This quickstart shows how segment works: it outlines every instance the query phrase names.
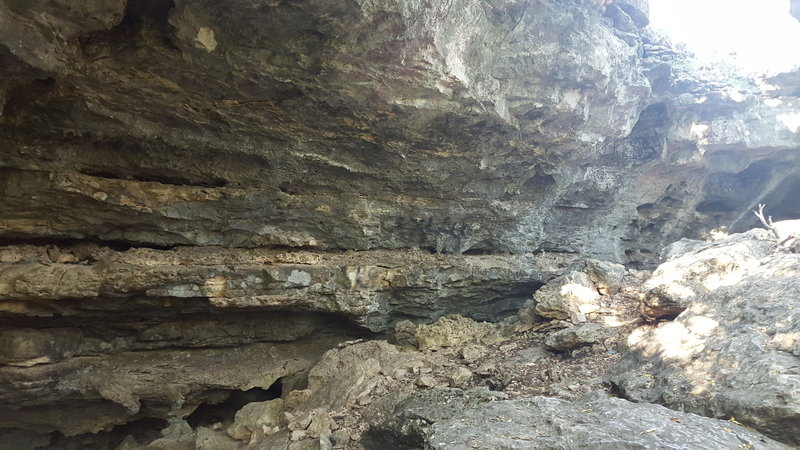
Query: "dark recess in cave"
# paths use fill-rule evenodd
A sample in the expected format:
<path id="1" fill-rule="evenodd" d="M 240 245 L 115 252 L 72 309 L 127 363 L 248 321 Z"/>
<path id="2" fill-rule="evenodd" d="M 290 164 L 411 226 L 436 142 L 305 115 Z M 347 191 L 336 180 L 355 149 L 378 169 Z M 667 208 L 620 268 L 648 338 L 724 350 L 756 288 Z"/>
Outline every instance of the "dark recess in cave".
<path id="1" fill-rule="evenodd" d="M 669 116 L 667 108 L 664 103 L 658 103 L 649 106 L 642 111 L 637 122 L 630 133 L 629 139 L 631 146 L 629 157 L 635 162 L 640 163 L 652 160 L 657 158 L 661 155 L 663 144 L 665 134 L 669 126 Z"/>
<path id="2" fill-rule="evenodd" d="M 774 163 L 768 162 L 759 162 L 752 165 L 738 173 L 734 174 L 722 172 L 710 174 L 703 187 L 704 199 L 696 206 L 695 210 L 700 213 L 710 214 L 721 213 L 733 213 L 741 210 L 743 205 L 752 204 L 759 192 L 762 192 L 766 184 L 771 180 L 774 167 Z"/>
<path id="3" fill-rule="evenodd" d="M 141 39 L 142 31 L 146 29 L 150 45 L 155 44 L 162 50 L 167 49 L 178 51 L 178 47 L 174 45 L 171 39 L 173 28 L 168 21 L 169 12 L 176 6 L 172 0 L 131 0 L 127 2 L 125 14 L 120 24 L 111 29 L 90 33 L 80 37 L 79 41 L 84 59 L 91 61 L 107 58 L 122 51 L 131 50 L 142 44 Z M 154 42 L 154 36 L 159 36 L 158 42 Z"/>
<path id="4" fill-rule="evenodd" d="M 493 254 L 497 252 L 490 249 L 478 247 L 473 247 L 466 250 L 461 253 L 463 255 L 472 256 L 489 255 Z"/>
<path id="5" fill-rule="evenodd" d="M 800 174 L 792 176 L 786 178 L 765 196 L 756 202 L 765 205 L 765 215 L 772 217 L 773 221 L 788 220 L 800 218 L 800 179 Z M 741 232 L 756 227 L 762 226 L 758 219 L 752 214 L 745 214 L 745 216 L 731 227 L 732 231 L 737 232 Z"/>
<path id="6" fill-rule="evenodd" d="M 279 379 L 271 385 L 268 389 L 254 388 L 244 391 L 229 391 L 228 397 L 223 401 L 216 404 L 204 403 L 199 406 L 193 413 L 186 417 L 186 420 L 193 429 L 199 426 L 204 426 L 208 427 L 220 422 L 224 424 L 228 424 L 232 423 L 236 412 L 247 404 L 254 402 L 262 402 L 275 399 L 280 398 L 282 394 L 282 380 Z"/>
<path id="7" fill-rule="evenodd" d="M 160 431 L 169 425 L 169 422 L 163 419 L 149 417 L 140 419 L 115 427 L 108 431 L 103 431 L 93 434 L 89 433 L 76 436 L 67 437 L 59 432 L 52 433 L 51 445 L 43 448 L 50 450 L 84 450 L 88 449 L 109 450 L 117 448 L 127 436 L 133 437 L 137 442 L 142 443 L 150 442 L 161 437 Z"/>
<path id="8" fill-rule="evenodd" d="M 557 183 L 554 177 L 548 174 L 536 174 L 525 181 L 521 187 L 520 192 L 522 195 L 539 196 L 543 196 L 551 192 L 556 187 Z"/>
<path id="9" fill-rule="evenodd" d="M 6 97 L 6 101 L 2 109 L 3 113 L 0 117 L 0 124 L 7 125 L 12 125 L 32 107 L 48 97 L 53 90 L 56 84 L 56 79 L 49 77 L 48 78 L 36 79 L 12 89 Z"/>

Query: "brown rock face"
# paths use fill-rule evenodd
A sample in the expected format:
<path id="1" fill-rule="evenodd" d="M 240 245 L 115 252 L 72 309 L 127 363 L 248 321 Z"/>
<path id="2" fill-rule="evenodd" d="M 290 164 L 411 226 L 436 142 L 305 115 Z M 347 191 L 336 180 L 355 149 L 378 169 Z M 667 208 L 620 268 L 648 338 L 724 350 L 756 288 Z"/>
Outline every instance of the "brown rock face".
<path id="1" fill-rule="evenodd" d="M 354 2 L 335 0 L 274 1 L 150 0 L 34 1 L 0 0 L 0 425 L 32 442 L 53 431 L 73 436 L 139 420 L 186 418 L 201 405 L 222 404 L 253 388 L 272 390 L 302 385 L 305 371 L 328 348 L 345 339 L 387 330 L 400 320 L 430 321 L 455 312 L 478 320 L 497 319 L 520 307 L 535 290 L 583 256 L 635 264 L 653 263 L 662 245 L 721 225 L 744 229 L 756 223 L 747 210 L 762 201 L 776 220 L 800 216 L 798 162 L 800 134 L 791 117 L 798 105 L 795 73 L 774 80 L 779 89 L 767 95 L 749 80 L 718 81 L 694 69 L 647 30 L 647 4 L 642 1 L 474 0 Z M 271 359 L 254 363 L 260 351 Z"/>

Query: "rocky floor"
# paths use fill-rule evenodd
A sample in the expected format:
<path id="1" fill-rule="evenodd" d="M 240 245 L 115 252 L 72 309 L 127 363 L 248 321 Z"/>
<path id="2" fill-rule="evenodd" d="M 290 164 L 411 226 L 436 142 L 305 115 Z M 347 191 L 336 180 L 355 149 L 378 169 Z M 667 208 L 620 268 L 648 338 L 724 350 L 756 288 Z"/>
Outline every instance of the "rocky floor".
<path id="1" fill-rule="evenodd" d="M 359 439 L 372 425 L 382 422 L 392 416 L 394 406 L 401 400 L 415 392 L 431 388 L 451 386 L 465 389 L 484 388 L 505 393 L 509 399 L 527 398 L 539 395 L 574 400 L 588 392 L 606 388 L 601 376 L 620 359 L 621 352 L 627 347 L 629 339 L 654 326 L 644 321 L 638 311 L 639 303 L 637 292 L 649 273 L 642 271 L 628 271 L 619 293 L 601 296 L 602 309 L 593 318 L 610 326 L 604 328 L 611 332 L 599 343 L 561 352 L 547 351 L 544 347 L 546 337 L 554 331 L 572 325 L 561 321 L 544 322 L 534 326 L 521 324 L 516 317 L 495 325 L 487 335 L 472 342 L 462 342 L 449 346 L 418 349 L 406 346 L 406 351 L 420 351 L 427 361 L 433 361 L 432 367 L 420 367 L 410 372 L 401 371 L 383 379 L 368 396 L 362 398 L 354 405 L 334 413 L 334 437 L 350 437 L 347 445 L 341 440 L 333 444 L 348 449 L 363 449 Z M 398 340 L 403 341 L 403 333 L 399 333 Z"/>
<path id="2" fill-rule="evenodd" d="M 344 342 L 326 354 L 309 373 L 307 383 L 297 383 L 284 393 L 277 384 L 273 392 L 257 389 L 232 395 L 220 403 L 203 405 L 183 421 L 141 420 L 104 432 L 71 437 L 55 436 L 45 448 L 58 449 L 100 448 L 105 449 L 228 449 L 243 448 L 266 449 L 280 448 L 303 449 L 331 448 L 350 449 L 368 448 L 362 438 L 371 428 L 393 417 L 397 404 L 415 393 L 447 387 L 469 391 L 477 388 L 502 393 L 510 400 L 541 395 L 573 400 L 590 391 L 606 389 L 600 377 L 620 359 L 631 335 L 651 326 L 642 319 L 638 310 L 640 286 L 649 273 L 628 269 L 614 293 L 594 297 L 594 311 L 586 315 L 584 323 L 572 323 L 570 319 L 525 319 L 524 312 L 498 323 L 477 322 L 457 315 L 444 317 L 432 324 L 418 326 L 403 321 L 379 340 L 362 339 Z M 566 339 L 554 350 L 552 336 L 562 332 L 589 327 L 595 333 L 586 341 Z M 17 436 L 0 447 L 6 449 L 11 442 L 33 441 L 27 436 Z"/>
<path id="3" fill-rule="evenodd" d="M 326 342 L 331 348 L 292 377 L 281 378 L 269 388 L 225 392 L 170 420 L 143 418 L 100 433 L 74 436 L 26 434 L 21 430 L 0 435 L 0 448 L 160 450 L 442 448 L 573 448 L 577 443 L 608 448 L 661 448 L 679 443 L 688 447 L 783 449 L 795 444 L 796 413 L 797 359 L 800 355 L 799 315 L 795 313 L 797 285 L 797 246 L 776 245 L 766 230 L 756 230 L 702 245 L 684 245 L 653 273 L 625 268 L 618 264 L 589 260 L 547 283 L 514 315 L 494 324 L 449 314 L 428 325 L 401 321 L 388 333 L 367 338 Z M 246 360 L 270 360 L 255 347 Z M 698 386 L 721 392 L 711 399 Z M 744 386 L 726 391 L 727 383 Z M 683 313 L 672 315 L 682 303 Z"/>

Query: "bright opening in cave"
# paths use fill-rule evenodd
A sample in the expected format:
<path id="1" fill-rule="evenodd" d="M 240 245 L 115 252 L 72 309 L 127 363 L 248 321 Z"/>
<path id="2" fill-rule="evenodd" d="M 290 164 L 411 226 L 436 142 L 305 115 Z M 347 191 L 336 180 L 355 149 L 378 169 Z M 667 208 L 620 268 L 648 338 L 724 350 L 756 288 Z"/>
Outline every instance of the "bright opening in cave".
<path id="1" fill-rule="evenodd" d="M 759 74 L 763 73 L 774 74 L 787 71 L 800 65 L 800 52 L 795 51 L 800 38 L 800 22 L 789 14 L 789 2 L 785 0 L 650 0 L 651 27 L 665 32 L 675 44 L 683 43 L 703 63 L 727 62 L 746 73 Z"/>

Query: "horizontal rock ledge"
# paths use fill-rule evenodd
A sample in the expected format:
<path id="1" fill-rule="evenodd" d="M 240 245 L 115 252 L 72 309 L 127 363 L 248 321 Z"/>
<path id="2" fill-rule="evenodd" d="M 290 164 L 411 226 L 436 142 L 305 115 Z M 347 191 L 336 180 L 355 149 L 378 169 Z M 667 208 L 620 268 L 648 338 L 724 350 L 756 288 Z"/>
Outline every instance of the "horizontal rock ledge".
<path id="1" fill-rule="evenodd" d="M 578 256 L 571 254 L 552 253 L 536 255 L 440 255 L 417 250 L 382 250 L 341 253 L 324 253 L 259 249 L 229 249 L 217 247 L 180 247 L 170 250 L 140 248 L 117 252 L 91 245 L 80 247 L 9 246 L 0 248 L 0 317 L 60 315 L 72 305 L 80 304 L 82 309 L 113 309 L 120 299 L 142 302 L 157 300 L 174 305 L 184 301 L 189 306 L 200 302 L 218 308 L 250 308 L 260 310 L 331 313 L 373 331 L 382 331 L 400 318 L 434 319 L 453 312 L 481 320 L 497 318 L 520 307 L 540 285 L 558 274 Z"/>
<path id="2" fill-rule="evenodd" d="M 299 342 L 285 343 L 261 343 L 238 347 L 234 352 L 229 349 L 177 349 L 139 352 L 125 352 L 99 357 L 80 357 L 57 363 L 28 367 L 0 366 L 0 428 L 28 429 L 46 433 L 57 430 L 68 436 L 96 432 L 143 417 L 184 417 L 190 414 L 202 403 L 219 403 L 225 399 L 229 391 L 246 391 L 253 388 L 267 389 L 283 378 L 290 389 L 292 377 L 307 371 L 339 338 L 326 337 Z"/>

